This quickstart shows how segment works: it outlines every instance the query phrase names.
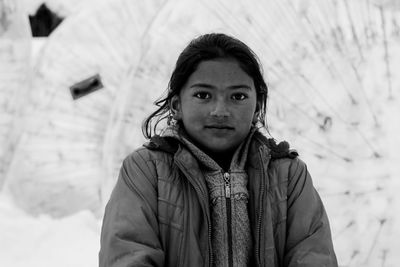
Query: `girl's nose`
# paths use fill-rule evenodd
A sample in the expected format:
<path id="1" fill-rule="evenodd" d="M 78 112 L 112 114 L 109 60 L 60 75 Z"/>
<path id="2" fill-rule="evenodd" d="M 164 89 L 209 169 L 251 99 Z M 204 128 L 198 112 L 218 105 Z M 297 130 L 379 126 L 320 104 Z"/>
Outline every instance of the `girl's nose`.
<path id="1" fill-rule="evenodd" d="M 216 117 L 229 117 L 230 114 L 227 106 L 225 102 L 223 101 L 217 101 L 214 106 L 210 114 L 211 116 Z"/>

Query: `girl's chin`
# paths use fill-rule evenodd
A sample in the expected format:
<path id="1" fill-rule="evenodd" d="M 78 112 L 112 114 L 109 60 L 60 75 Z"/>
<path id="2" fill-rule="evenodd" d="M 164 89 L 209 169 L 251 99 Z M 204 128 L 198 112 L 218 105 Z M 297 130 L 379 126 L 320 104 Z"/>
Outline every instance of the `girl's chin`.
<path id="1" fill-rule="evenodd" d="M 233 144 L 210 143 L 206 143 L 208 144 L 202 144 L 201 146 L 205 152 L 211 153 L 214 154 L 221 154 L 230 153 L 234 152 L 237 147 L 237 145 Z"/>
<path id="2" fill-rule="evenodd" d="M 224 134 L 220 134 L 223 132 L 217 131 L 218 134 L 211 134 L 208 131 L 207 134 L 199 135 L 195 136 L 191 138 L 197 146 L 205 152 L 215 154 L 221 154 L 234 152 L 242 140 L 238 142 L 237 138 L 231 135 L 231 132 Z"/>

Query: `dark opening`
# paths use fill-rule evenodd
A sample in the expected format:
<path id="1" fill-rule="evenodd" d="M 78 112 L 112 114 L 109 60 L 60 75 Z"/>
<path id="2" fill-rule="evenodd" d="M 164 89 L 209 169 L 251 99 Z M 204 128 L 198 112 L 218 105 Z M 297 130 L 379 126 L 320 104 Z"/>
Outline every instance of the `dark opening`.
<path id="1" fill-rule="evenodd" d="M 101 77 L 97 74 L 93 76 L 86 79 L 75 84 L 70 87 L 71 94 L 74 100 L 78 99 L 102 88 L 103 88 L 103 83 L 102 85 Z"/>
<path id="2" fill-rule="evenodd" d="M 34 37 L 44 37 L 49 36 L 54 29 L 62 22 L 64 18 L 58 16 L 57 14 L 53 12 L 43 3 L 44 4 L 41 4 L 37 11 L 35 15 L 29 15 L 29 19 L 33 38 Z"/>

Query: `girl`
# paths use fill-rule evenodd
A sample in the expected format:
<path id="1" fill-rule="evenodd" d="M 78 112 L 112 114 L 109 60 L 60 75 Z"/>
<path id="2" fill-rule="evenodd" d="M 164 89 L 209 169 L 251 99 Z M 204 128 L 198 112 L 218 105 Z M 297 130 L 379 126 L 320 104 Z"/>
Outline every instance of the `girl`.
<path id="1" fill-rule="evenodd" d="M 222 34 L 207 34 L 194 39 L 180 54 L 170 80 L 167 97 L 157 102 L 159 108 L 145 120 L 142 130 L 150 141 L 127 157 L 123 163 L 119 178 L 106 207 L 101 236 L 100 266 L 221 266 L 337 266 L 327 215 L 319 196 L 314 188 L 306 166 L 289 147 L 286 142 L 277 144 L 260 133 L 260 129 L 265 127 L 267 89 L 258 59 L 249 47 L 235 38 Z M 168 125 L 160 135 L 156 135 L 158 123 L 168 117 Z"/>

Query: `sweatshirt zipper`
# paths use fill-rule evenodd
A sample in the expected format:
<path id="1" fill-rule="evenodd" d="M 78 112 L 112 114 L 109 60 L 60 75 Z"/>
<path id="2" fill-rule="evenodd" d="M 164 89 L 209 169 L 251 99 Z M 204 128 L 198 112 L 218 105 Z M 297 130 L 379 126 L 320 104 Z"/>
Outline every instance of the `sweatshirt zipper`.
<path id="1" fill-rule="evenodd" d="M 227 266 L 232 267 L 233 265 L 233 261 L 232 240 L 232 227 L 231 206 L 231 178 L 229 173 L 227 172 L 226 171 L 223 175 L 225 187 L 226 207 L 227 217 L 227 221 L 228 241 L 228 261 L 229 265 Z"/>

